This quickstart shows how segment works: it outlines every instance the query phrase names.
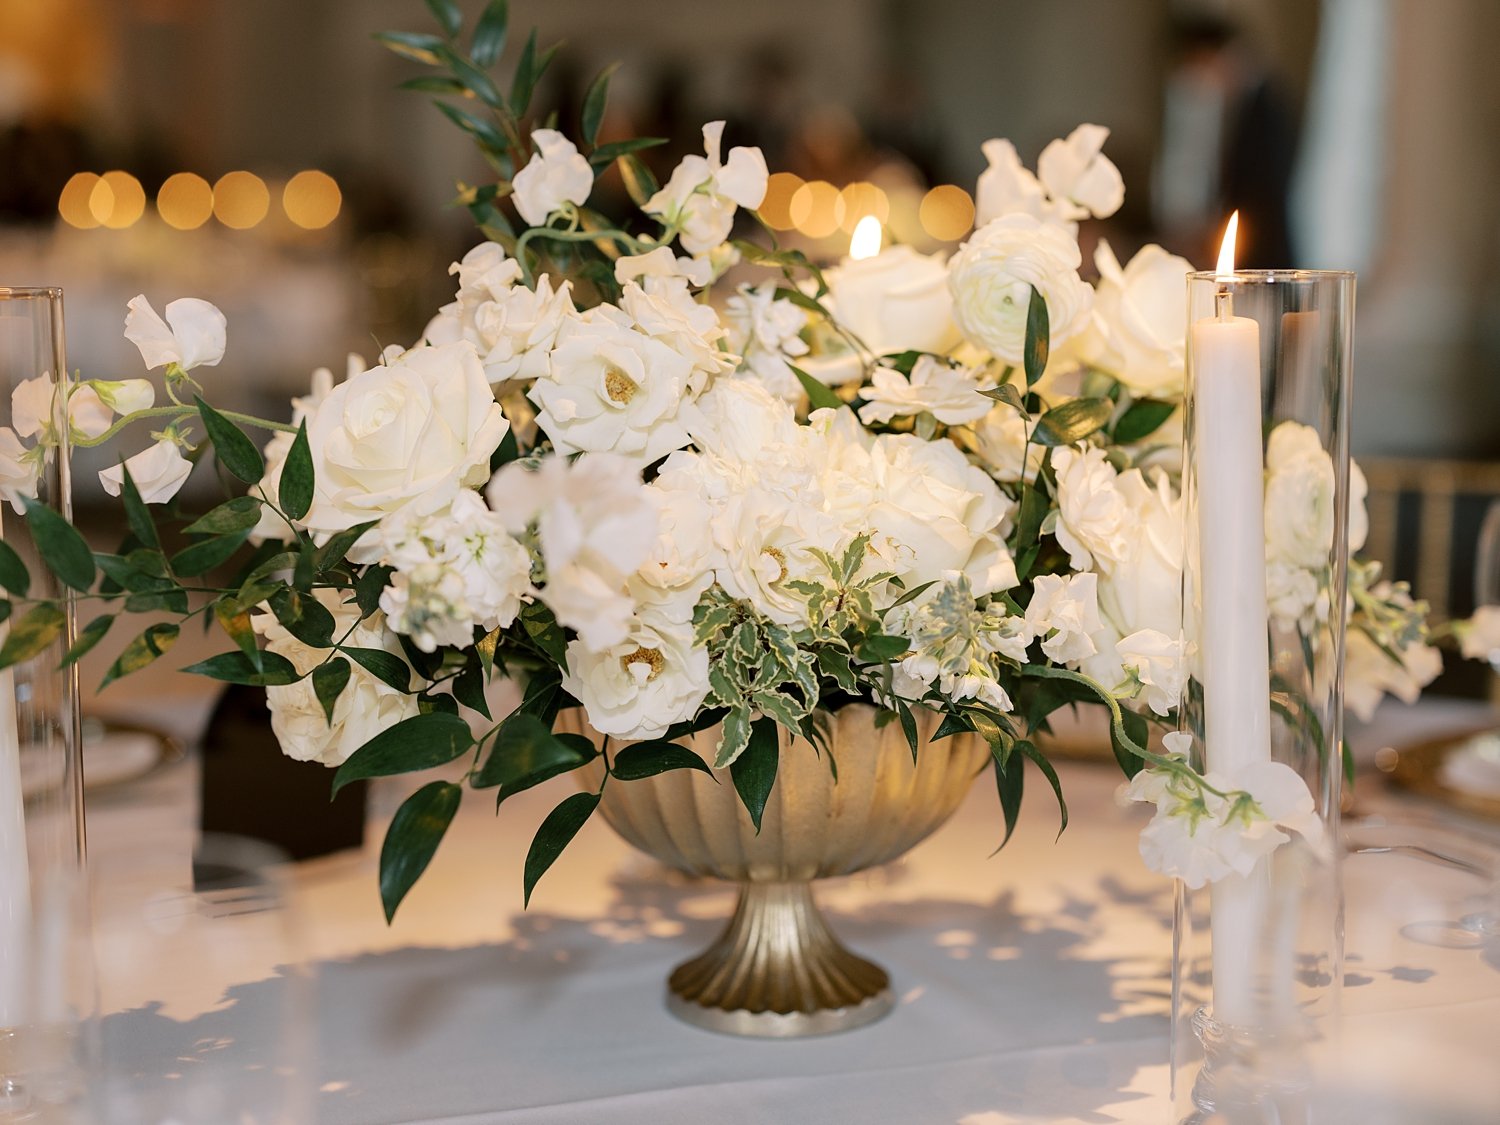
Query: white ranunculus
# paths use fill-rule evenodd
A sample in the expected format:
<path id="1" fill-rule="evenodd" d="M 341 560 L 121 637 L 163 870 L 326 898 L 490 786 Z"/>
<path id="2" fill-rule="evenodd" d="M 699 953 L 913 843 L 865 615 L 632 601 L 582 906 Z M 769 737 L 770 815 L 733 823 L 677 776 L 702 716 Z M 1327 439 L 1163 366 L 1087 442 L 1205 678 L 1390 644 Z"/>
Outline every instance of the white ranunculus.
<path id="1" fill-rule="evenodd" d="M 1124 557 L 1127 544 L 1129 505 L 1117 488 L 1117 474 L 1101 448 L 1064 446 L 1053 450 L 1052 464 L 1057 482 L 1057 513 L 1056 538 L 1069 553 L 1072 568 L 1081 571 L 1118 562 Z"/>
<path id="2" fill-rule="evenodd" d="M 870 386 L 862 389 L 861 394 L 867 401 L 859 410 L 860 421 L 867 425 L 890 422 L 893 418 L 928 413 L 945 425 L 953 426 L 975 421 L 989 412 L 993 402 L 981 394 L 980 373 L 968 368 L 956 367 L 934 356 L 923 355 L 915 362 L 909 379 L 890 367 L 879 366 L 872 373 Z"/>
<path id="3" fill-rule="evenodd" d="M 546 578 L 537 595 L 563 625 L 575 629 L 586 647 L 598 651 L 622 642 L 631 626 L 636 603 L 625 594 L 626 580 L 646 562 L 657 542 L 659 521 L 654 498 L 641 482 L 635 461 L 608 454 L 595 454 L 573 461 L 561 456 L 547 457 L 532 469 L 516 461 L 499 470 L 486 489 L 486 500 L 513 534 L 522 534 L 534 523 Z"/>
<path id="4" fill-rule="evenodd" d="M 1035 578 L 1032 598 L 1026 609 L 1025 618 L 1027 627 L 1034 636 L 1042 638 L 1042 649 L 1049 659 L 1065 664 L 1083 660 L 1097 652 L 1091 636 L 1101 628 L 1097 596 L 1098 575 L 1091 573 L 1068 575 L 1042 575 Z"/>
<path id="5" fill-rule="evenodd" d="M 226 344 L 226 319 L 221 311 L 209 302 L 195 298 L 179 298 L 165 306 L 165 321 L 154 310 L 143 294 L 129 301 L 124 334 L 139 350 L 148 370 L 175 363 L 183 372 L 201 366 L 215 366 L 222 360 Z"/>
<path id="6" fill-rule="evenodd" d="M 334 705 L 331 722 L 316 695 L 310 675 L 293 684 L 267 687 L 267 698 L 274 733 L 284 754 L 298 761 L 316 761 L 333 768 L 340 765 L 371 738 L 419 711 L 417 698 L 391 687 L 351 660 L 349 680 Z M 335 620 L 334 636 L 353 646 L 396 653 L 396 646 L 379 613 L 360 621 L 358 606 L 341 603 L 338 591 L 319 589 L 314 594 Z M 309 672 L 329 655 L 328 649 L 313 649 L 292 636 L 270 612 L 253 615 L 252 627 L 266 638 L 266 650 L 288 659 L 301 674 Z"/>
<path id="7" fill-rule="evenodd" d="M 288 540 L 294 536 L 294 530 L 271 505 L 279 505 L 280 480 L 285 461 L 295 439 L 294 434 L 278 430 L 262 449 L 265 468 L 262 480 L 249 491 L 266 502 L 261 507 L 257 524 L 252 528 L 249 539 L 257 545 L 271 539 Z M 299 425 L 311 416 L 332 390 L 334 385 L 331 369 L 319 368 L 312 373 L 310 394 L 292 398 L 292 425 Z M 363 358 L 351 352 L 346 359 L 346 380 L 351 379 L 366 370 Z"/>
<path id="8" fill-rule="evenodd" d="M 518 212 L 530 226 L 541 227 L 566 203 L 582 205 L 590 194 L 594 181 L 593 171 L 588 161 L 564 135 L 552 129 L 539 129 L 532 133 L 531 138 L 536 150 L 526 165 L 513 178 L 513 198 Z"/>
<path id="9" fill-rule="evenodd" d="M 100 471 L 99 478 L 104 489 L 110 496 L 119 496 L 123 485 L 123 470 L 127 469 L 144 503 L 165 503 L 175 496 L 192 471 L 192 463 L 185 458 L 173 440 L 163 438 L 147 449 L 127 459 L 123 467 L 117 466 Z"/>
<path id="10" fill-rule="evenodd" d="M 1143 689 L 1146 703 L 1156 715 L 1167 716 L 1178 704 L 1187 681 L 1189 670 L 1186 658 L 1186 643 L 1180 633 L 1173 637 L 1154 629 L 1141 629 L 1117 641 L 1115 651 L 1123 667 L 1132 673 Z"/>
<path id="11" fill-rule="evenodd" d="M 942 578 L 954 570 L 968 577 L 975 595 L 994 593 L 1014 586 L 1018 582 L 1014 563 L 1003 541 L 1015 506 L 985 472 L 971 464 L 951 441 L 929 442 L 911 435 L 878 434 L 869 451 L 867 488 L 873 498 L 868 517 L 874 535 L 870 547 L 882 566 L 895 572 L 909 586 Z"/>
<path id="12" fill-rule="evenodd" d="M 16 383 L 11 395 L 11 422 L 16 434 L 23 438 L 50 436 L 54 429 L 56 382 L 48 373 Z"/>
<path id="13" fill-rule="evenodd" d="M 1392 694 L 1407 704 L 1415 703 L 1422 689 L 1442 671 L 1442 655 L 1436 648 L 1424 643 L 1412 643 L 1400 650 L 1401 662 L 1397 663 L 1360 628 L 1352 628 L 1346 633 L 1344 705 L 1362 721 L 1369 722 L 1385 693 Z"/>
<path id="14" fill-rule="evenodd" d="M 0 500 L 9 502 L 17 513 L 24 512 L 23 499 L 36 499 L 42 463 L 46 450 L 41 447 L 27 448 L 19 439 L 11 426 L 0 427 Z"/>
<path id="15" fill-rule="evenodd" d="M 1187 321 L 1183 282 L 1192 267 L 1185 259 L 1170 254 L 1157 245 L 1146 245 L 1122 268 L 1108 242 L 1101 239 L 1095 251 L 1095 262 L 1100 274 L 1092 315 L 1103 347 L 1095 362 L 1113 373 L 1136 394 L 1169 397 L 1181 395 L 1183 388 Z"/>
<path id="16" fill-rule="evenodd" d="M 953 303 L 953 317 L 969 342 L 1011 365 L 1022 362 L 1031 290 L 1034 286 L 1047 302 L 1051 347 L 1056 347 L 1086 326 L 1094 291 L 1077 274 L 1082 259 L 1076 242 L 1064 229 L 1026 214 L 1011 214 L 995 220 L 976 231 L 950 260 L 948 281 Z"/>
<path id="17" fill-rule="evenodd" d="M 840 265 L 823 272 L 828 288 L 823 304 L 837 325 L 854 335 L 877 355 L 911 350 L 938 353 L 950 351 L 961 339 L 953 315 L 953 297 L 949 290 L 949 267 L 942 254 L 921 255 L 908 245 L 894 245 L 867 259 L 845 259 Z"/>
<path id="18" fill-rule="evenodd" d="M 560 454 L 611 452 L 629 459 L 636 470 L 689 443 L 686 425 L 694 410 L 688 395 L 694 372 L 693 360 L 661 341 L 635 330 L 616 308 L 600 306 L 565 324 L 559 334 L 549 373 L 534 384 L 531 397 L 538 407 L 537 422 Z"/>
<path id="19" fill-rule="evenodd" d="M 509 428 L 471 343 L 458 343 L 414 348 L 333 388 L 308 418 L 307 431 L 315 473 L 315 492 L 303 524 L 320 539 L 365 522 L 391 516 L 414 502 L 482 484 L 489 476 L 489 459 Z"/>
<path id="20" fill-rule="evenodd" d="M 1038 176 L 1050 195 L 1063 208 L 1063 218 L 1076 220 L 1091 216 L 1105 218 L 1115 213 L 1123 202 L 1125 189 L 1122 176 L 1114 164 L 1102 154 L 1102 148 L 1109 135 L 1108 128 L 1091 124 L 1081 124 L 1065 139 L 1054 140 L 1045 147 L 1038 161 Z"/>
<path id="21" fill-rule="evenodd" d="M 1267 559 L 1315 570 L 1327 567 L 1333 542 L 1335 475 L 1333 464 L 1313 427 L 1290 421 L 1281 423 L 1270 433 L 1266 454 L 1265 518 Z"/>
<path id="22" fill-rule="evenodd" d="M 757 286 L 743 283 L 726 304 L 725 325 L 729 347 L 743 357 L 743 368 L 763 383 L 770 392 L 787 401 L 799 402 L 805 392 L 792 369 L 792 360 L 798 360 L 809 352 L 809 344 L 800 336 L 808 321 L 807 312 L 786 299 L 777 297 L 774 282 Z"/>
<path id="23" fill-rule="evenodd" d="M 982 463 L 997 480 L 1004 482 L 1021 481 L 1024 472 L 1026 480 L 1033 480 L 1045 453 L 1045 447 L 1028 441 L 1035 419 L 1025 418 L 1012 405 L 997 402 L 973 427 L 974 451 Z"/>
<path id="24" fill-rule="evenodd" d="M 643 207 L 644 212 L 658 217 L 665 226 L 679 230 L 681 245 L 694 256 L 708 252 L 726 240 L 732 228 L 736 206 L 751 209 L 759 207 L 767 190 L 768 172 L 762 152 L 757 148 L 736 147 L 721 161 L 723 121 L 715 121 L 703 126 L 705 156 L 690 155 L 683 158 L 668 181 Z"/>
<path id="25" fill-rule="evenodd" d="M 1479 606 L 1469 620 L 1455 624 L 1455 631 L 1460 642 L 1462 655 L 1466 658 L 1484 660 L 1495 663 L 1500 655 L 1500 605 Z"/>
<path id="26" fill-rule="evenodd" d="M 981 150 L 987 161 L 987 168 L 979 176 L 976 189 L 975 225 L 980 228 L 993 220 L 1014 213 L 1028 214 L 1040 219 L 1050 218 L 1052 209 L 1036 176 L 1023 166 L 1012 142 L 1000 138 L 984 141 Z"/>

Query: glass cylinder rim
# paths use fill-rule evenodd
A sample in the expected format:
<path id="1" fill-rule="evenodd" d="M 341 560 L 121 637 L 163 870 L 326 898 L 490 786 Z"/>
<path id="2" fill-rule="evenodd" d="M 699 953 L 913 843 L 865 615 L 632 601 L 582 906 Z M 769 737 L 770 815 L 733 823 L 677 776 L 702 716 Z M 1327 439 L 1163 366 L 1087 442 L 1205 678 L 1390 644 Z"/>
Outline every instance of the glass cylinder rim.
<path id="1" fill-rule="evenodd" d="M 1215 270 L 1192 271 L 1187 275 L 1189 282 L 1206 282 L 1231 286 L 1239 284 L 1263 284 L 1309 282 L 1329 282 L 1352 281 L 1356 279 L 1356 271 L 1347 270 L 1282 269 L 1236 269 L 1232 274 L 1224 275 Z"/>
<path id="2" fill-rule="evenodd" d="M 0 286 L 0 299 L 61 299 L 63 295 L 63 288 L 55 286 L 30 287 L 26 286 Z"/>

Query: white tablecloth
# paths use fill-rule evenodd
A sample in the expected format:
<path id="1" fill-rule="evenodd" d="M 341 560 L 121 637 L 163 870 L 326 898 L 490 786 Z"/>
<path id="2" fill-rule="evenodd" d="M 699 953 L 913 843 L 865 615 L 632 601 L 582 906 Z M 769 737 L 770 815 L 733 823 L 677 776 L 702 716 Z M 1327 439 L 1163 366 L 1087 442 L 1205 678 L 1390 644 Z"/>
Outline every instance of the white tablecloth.
<path id="1" fill-rule="evenodd" d="M 671 1018 L 662 1002 L 666 972 L 711 941 L 733 902 L 725 885 L 683 881 L 630 850 L 601 821 L 589 825 L 543 881 L 528 912 L 520 910 L 521 864 L 534 825 L 568 791 L 566 778 L 514 799 L 496 816 L 488 799 L 470 796 L 426 875 L 388 928 L 377 901 L 376 866 L 382 824 L 373 825 L 365 852 L 299 864 L 294 879 L 300 953 L 316 970 L 316 1040 L 303 1059 L 321 1123 L 413 1122 L 686 1124 L 783 1122 L 960 1123 L 1167 1121 L 1167 1001 L 1171 945 L 1171 886 L 1141 865 L 1133 840 L 1146 812 L 1117 803 L 1118 773 L 1109 764 L 1065 763 L 1060 769 L 1073 823 L 1056 843 L 1057 809 L 1042 785 L 1029 795 L 1015 839 L 996 857 L 1000 819 L 987 773 L 948 826 L 890 868 L 822 885 L 820 901 L 846 943 L 889 968 L 902 1002 L 884 1022 L 850 1034 L 790 1042 L 735 1040 L 694 1029 Z M 1403 1109 L 1387 1095 L 1379 1067 L 1362 1087 L 1379 1111 L 1358 1120 L 1424 1123 L 1500 1119 L 1500 1081 L 1492 1061 L 1500 1038 L 1500 960 L 1457 931 L 1457 918 L 1427 917 L 1432 927 L 1360 922 L 1357 898 L 1383 895 L 1387 868 L 1350 865 L 1351 925 L 1348 1007 L 1357 1030 L 1387 1044 L 1416 1069 L 1404 1092 L 1425 1109 Z M 276 948 L 248 955 L 228 995 L 180 960 L 145 962 L 102 982 L 105 1040 L 171 1082 L 207 1043 L 255 1061 L 284 1027 L 268 1016 L 283 1002 Z M 141 845 L 142 836 L 187 855 L 193 831 L 193 768 L 190 762 L 92 803 L 89 826 L 95 855 Z M 1381 744 L 1477 723 L 1474 707 L 1434 705 L 1388 712 L 1355 737 L 1365 757 Z M 1366 812 L 1394 807 L 1377 777 L 1359 791 Z M 178 700 L 170 713 L 182 728 L 198 720 L 193 700 Z M 140 718 L 166 713 L 146 700 L 114 704 Z M 1434 910 L 1462 897 L 1463 884 L 1432 890 Z M 385 790 L 374 801 L 387 817 L 398 795 Z M 1433 1108 L 1444 1101 L 1471 1107 L 1470 1114 Z"/>

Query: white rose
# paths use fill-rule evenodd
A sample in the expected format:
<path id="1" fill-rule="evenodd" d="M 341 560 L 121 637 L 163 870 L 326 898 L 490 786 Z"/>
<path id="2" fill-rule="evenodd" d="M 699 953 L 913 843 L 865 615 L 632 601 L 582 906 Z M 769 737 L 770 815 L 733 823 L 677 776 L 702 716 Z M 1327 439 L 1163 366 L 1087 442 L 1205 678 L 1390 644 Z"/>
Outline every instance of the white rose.
<path id="1" fill-rule="evenodd" d="M 175 363 L 183 372 L 199 366 L 216 366 L 223 357 L 226 344 L 226 319 L 221 311 L 209 302 L 194 298 L 180 298 L 169 303 L 165 309 L 165 322 L 154 310 L 144 295 L 138 295 L 128 303 L 124 336 L 137 346 L 148 369 Z"/>
<path id="2" fill-rule="evenodd" d="M 785 470 L 800 469 L 806 464 L 806 429 L 798 425 L 792 407 L 755 380 L 739 378 L 718 380 L 697 402 L 698 409 L 691 428 L 691 437 L 699 449 L 743 469 L 759 465 L 772 474 Z M 743 475 L 749 479 L 759 479 L 763 473 L 751 470 Z"/>
<path id="3" fill-rule="evenodd" d="M 1055 533 L 1060 544 L 1068 551 L 1072 568 L 1080 571 L 1120 561 L 1126 551 L 1129 506 L 1117 489 L 1117 474 L 1101 448 L 1064 446 L 1053 449 L 1052 464 L 1057 482 L 1057 522 Z"/>
<path id="4" fill-rule="evenodd" d="M 1349 508 L 1347 538 L 1347 545 L 1350 555 L 1360 551 L 1365 545 L 1368 537 L 1369 525 L 1367 502 L 1369 488 L 1367 480 L 1360 466 L 1351 459 L 1349 466 Z"/>
<path id="5" fill-rule="evenodd" d="M 859 410 L 860 421 L 867 425 L 887 423 L 896 417 L 928 413 L 945 425 L 952 426 L 974 421 L 988 413 L 993 403 L 980 393 L 982 384 L 977 371 L 952 365 L 933 356 L 923 355 L 914 364 L 909 379 L 896 370 L 881 365 L 872 373 L 870 386 L 862 389 L 861 394 L 867 401 Z"/>
<path id="6" fill-rule="evenodd" d="M 1100 274 L 1093 315 L 1103 346 L 1095 360 L 1138 394 L 1168 397 L 1180 395 L 1183 389 L 1187 319 L 1183 280 L 1191 270 L 1191 264 L 1155 245 L 1145 246 L 1122 268 L 1107 242 L 1101 239 L 1095 251 L 1095 262 Z"/>
<path id="7" fill-rule="evenodd" d="M 1268 559 L 1316 570 L 1327 567 L 1333 542 L 1335 474 L 1332 462 L 1313 427 L 1294 422 L 1283 422 L 1270 432 L 1266 454 L 1265 522 Z"/>
<path id="8" fill-rule="evenodd" d="M 1035 176 L 1023 166 L 1012 142 L 1000 138 L 984 141 L 981 150 L 987 161 L 987 169 L 980 174 L 976 189 L 975 225 L 980 228 L 993 220 L 1014 213 L 1028 214 L 1040 219 L 1051 218 L 1051 210 L 1040 183 Z"/>
<path id="9" fill-rule="evenodd" d="M 509 428 L 472 345 L 463 342 L 415 348 L 383 365 L 358 374 L 331 390 L 308 419 L 307 430 L 315 474 L 315 496 L 303 524 L 319 537 L 397 513 L 415 501 L 482 484 L 489 476 L 489 459 Z"/>
<path id="10" fill-rule="evenodd" d="M 17 513 L 24 512 L 24 499 L 36 499 L 41 469 L 46 450 L 40 446 L 29 449 L 21 442 L 12 427 L 0 427 L 0 500 L 8 501 Z"/>
<path id="11" fill-rule="evenodd" d="M 691 451 L 679 451 L 669 456 L 655 480 L 645 487 L 653 494 L 659 521 L 655 544 L 639 572 L 641 579 L 650 585 L 663 589 L 681 588 L 701 584 L 714 565 L 714 547 L 711 524 L 715 509 L 707 494 L 709 471 L 705 468 L 702 456 Z"/>
<path id="12" fill-rule="evenodd" d="M 728 500 L 712 521 L 716 548 L 715 573 L 719 582 L 733 597 L 749 601 L 761 614 L 782 625 L 804 623 L 807 616 L 806 595 L 789 588 L 790 581 L 819 581 L 828 573 L 812 552 L 816 548 L 833 554 L 843 548 L 844 528 L 820 510 L 814 497 L 811 502 L 789 503 L 787 498 L 755 487 Z"/>
<path id="13" fill-rule="evenodd" d="M 284 754 L 298 761 L 317 761 L 332 768 L 340 765 L 371 738 L 419 711 L 417 698 L 388 686 L 356 662 L 350 661 L 350 678 L 334 705 L 331 722 L 317 698 L 310 675 L 293 684 L 266 688 L 273 729 Z M 320 588 L 314 594 L 335 619 L 334 637 L 348 636 L 346 644 L 394 653 L 396 649 L 379 613 L 360 621 L 357 605 L 340 603 L 338 592 Z M 287 658 L 300 673 L 307 674 L 330 654 L 327 649 L 314 649 L 297 640 L 269 612 L 252 616 L 252 627 L 267 639 L 266 650 Z"/>
<path id="14" fill-rule="evenodd" d="M 622 313 L 602 305 L 579 318 L 568 321 L 559 333 L 549 373 L 535 383 L 531 395 L 538 407 L 537 421 L 559 453 L 612 452 L 628 458 L 637 469 L 689 443 L 684 421 L 694 412 L 687 397 L 694 370 L 692 359 L 620 321 Z"/>
<path id="15" fill-rule="evenodd" d="M 99 478 L 104 489 L 110 496 L 119 496 L 123 485 L 123 472 L 127 469 L 144 503 L 165 503 L 175 496 L 192 471 L 192 463 L 183 457 L 176 443 L 169 439 L 162 439 L 147 449 L 126 460 L 123 467 L 117 466 L 100 471 Z"/>
<path id="16" fill-rule="evenodd" d="M 1182 564 L 1185 548 L 1182 504 L 1165 475 L 1158 473 L 1151 482 L 1138 470 L 1130 470 L 1116 478 L 1113 493 L 1123 504 L 1123 524 L 1128 530 L 1117 558 L 1099 557 L 1101 576 L 1099 591 L 1101 609 L 1122 637 L 1146 629 L 1173 636 L 1182 629 Z"/>
<path id="17" fill-rule="evenodd" d="M 789 300 L 776 297 L 776 287 L 772 282 L 757 286 L 743 284 L 726 304 L 725 325 L 729 347 L 743 356 L 743 367 L 763 383 L 775 395 L 788 401 L 799 402 L 805 393 L 789 362 L 807 354 L 810 346 L 800 335 L 807 323 L 808 314 Z"/>
<path id="18" fill-rule="evenodd" d="M 1034 286 L 1047 302 L 1051 344 L 1054 348 L 1086 326 L 1094 291 L 1077 274 L 1082 260 L 1077 244 L 1064 229 L 1024 214 L 1011 214 L 993 221 L 976 231 L 951 259 L 948 280 L 956 323 L 969 341 L 1007 363 L 1021 364 L 1031 290 Z"/>
<path id="19" fill-rule="evenodd" d="M 513 197 L 518 212 L 530 226 L 540 227 L 566 203 L 581 205 L 586 201 L 594 183 L 594 175 L 587 159 L 580 154 L 574 144 L 555 129 L 538 129 L 530 135 L 536 149 L 527 164 L 513 179 Z"/>
<path id="20" fill-rule="evenodd" d="M 823 304 L 835 322 L 879 355 L 904 351 L 947 352 L 959 342 L 959 333 L 953 318 L 953 299 L 948 286 L 949 270 L 941 254 L 923 255 L 906 245 L 895 245 L 867 259 L 847 260 L 823 273 L 828 289 Z"/>
<path id="21" fill-rule="evenodd" d="M 642 209 L 680 232 L 680 244 L 693 255 L 705 254 L 726 240 L 732 228 L 736 206 L 751 209 L 759 207 L 767 189 L 768 172 L 762 152 L 757 148 L 735 147 L 723 162 L 720 157 L 724 121 L 714 121 L 703 126 L 705 156 L 689 155 L 681 161 L 666 184 L 648 200 Z"/>
<path id="22" fill-rule="evenodd" d="M 1065 139 L 1054 140 L 1045 147 L 1038 161 L 1038 176 L 1056 203 L 1063 206 L 1063 217 L 1075 220 L 1090 216 L 1105 218 L 1116 212 L 1124 201 L 1124 180 L 1114 164 L 1102 154 L 1102 148 L 1109 135 L 1108 128 L 1091 124 L 1081 124 Z"/>
<path id="23" fill-rule="evenodd" d="M 651 293 L 633 282 L 624 284 L 620 306 L 639 332 L 666 345 L 690 361 L 693 371 L 688 385 L 694 393 L 700 392 L 712 376 L 734 369 L 739 358 L 723 351 L 719 346 L 725 332 L 713 307 L 695 300 L 685 286 L 664 286 Z"/>
<path id="24" fill-rule="evenodd" d="M 1091 636 L 1101 628 L 1097 597 L 1098 576 L 1092 573 L 1068 575 L 1042 575 L 1035 578 L 1032 598 L 1026 609 L 1025 620 L 1028 629 L 1034 636 L 1042 638 L 1042 650 L 1052 660 L 1064 664 L 1083 660 L 1097 652 Z"/>

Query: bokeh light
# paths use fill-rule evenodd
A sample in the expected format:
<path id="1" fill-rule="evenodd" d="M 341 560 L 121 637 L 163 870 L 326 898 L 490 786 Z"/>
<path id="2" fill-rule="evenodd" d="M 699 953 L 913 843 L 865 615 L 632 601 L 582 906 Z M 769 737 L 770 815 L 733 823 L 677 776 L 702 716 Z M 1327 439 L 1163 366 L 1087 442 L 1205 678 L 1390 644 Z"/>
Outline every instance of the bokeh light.
<path id="1" fill-rule="evenodd" d="M 269 208 L 269 192 L 265 184 L 258 176 L 246 171 L 232 171 L 219 178 L 213 188 L 213 213 L 223 225 L 235 229 L 247 229 L 255 226 L 265 218 Z"/>
<path id="2" fill-rule="evenodd" d="M 814 181 L 804 184 L 796 190 L 790 202 L 789 213 L 793 226 L 801 233 L 812 238 L 824 238 L 834 233 L 839 227 L 837 205 L 840 197 L 838 189 L 826 181 Z"/>
<path id="3" fill-rule="evenodd" d="M 963 238 L 972 228 L 975 212 L 973 199 L 967 191 L 954 185 L 938 185 L 927 192 L 920 205 L 920 220 L 923 228 L 929 236 L 940 241 L 956 241 Z"/>
<path id="4" fill-rule="evenodd" d="M 758 211 L 763 221 L 774 230 L 790 230 L 794 226 L 789 209 L 794 195 L 803 186 L 804 180 L 795 174 L 786 172 L 776 172 L 769 177 L 765 196 Z"/>
<path id="5" fill-rule="evenodd" d="M 90 193 L 90 208 L 93 215 L 101 224 L 111 229 L 125 229 L 137 222 L 144 213 L 146 202 L 145 192 L 140 183 L 132 174 L 118 170 L 113 170 L 105 173 Z"/>
<path id="6" fill-rule="evenodd" d="M 183 172 L 172 175 L 164 182 L 158 192 L 156 200 L 157 210 L 164 222 L 179 230 L 193 230 L 203 225 L 213 213 L 214 196 L 212 188 L 204 178 L 195 174 Z"/>
<path id="7" fill-rule="evenodd" d="M 835 209 L 840 230 L 852 234 L 861 220 L 868 216 L 872 216 L 883 226 L 890 218 L 890 203 L 885 191 L 875 184 L 867 181 L 856 181 L 842 189 Z"/>
<path id="8" fill-rule="evenodd" d="M 59 214 L 67 224 L 80 229 L 92 229 L 100 226 L 100 220 L 94 217 L 91 207 L 92 192 L 100 182 L 100 177 L 92 172 L 78 172 L 69 179 L 59 195 L 58 206 Z"/>
<path id="9" fill-rule="evenodd" d="M 319 170 L 306 170 L 297 173 L 287 182 L 282 195 L 283 208 L 288 218 L 299 227 L 313 231 L 326 227 L 338 216 L 341 206 L 341 192 L 334 178 Z"/>

